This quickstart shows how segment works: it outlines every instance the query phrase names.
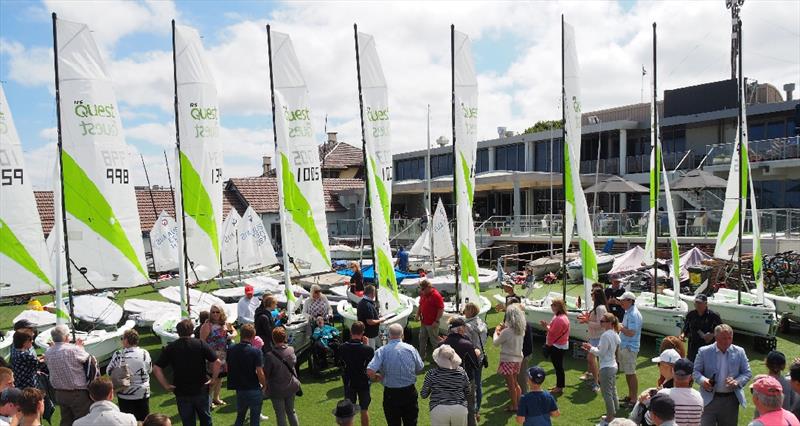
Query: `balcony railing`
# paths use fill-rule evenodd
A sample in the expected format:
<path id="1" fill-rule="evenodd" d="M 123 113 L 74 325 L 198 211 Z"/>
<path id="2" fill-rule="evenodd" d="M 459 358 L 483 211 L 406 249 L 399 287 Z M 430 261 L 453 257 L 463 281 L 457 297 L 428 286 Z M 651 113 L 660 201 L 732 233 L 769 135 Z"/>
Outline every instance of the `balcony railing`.
<path id="1" fill-rule="evenodd" d="M 751 163 L 770 161 L 793 159 L 800 159 L 800 136 L 794 136 L 792 137 L 786 137 L 753 141 L 749 141 L 748 146 L 749 159 Z M 708 154 L 705 165 L 726 165 L 730 164 L 733 147 L 733 143 L 723 144 L 707 145 L 706 150 Z"/>
<path id="2" fill-rule="evenodd" d="M 619 174 L 619 158 L 611 158 L 607 159 L 599 159 L 599 173 L 604 174 Z M 583 174 L 592 174 L 598 172 L 598 160 L 586 160 L 581 162 L 580 172 Z"/>

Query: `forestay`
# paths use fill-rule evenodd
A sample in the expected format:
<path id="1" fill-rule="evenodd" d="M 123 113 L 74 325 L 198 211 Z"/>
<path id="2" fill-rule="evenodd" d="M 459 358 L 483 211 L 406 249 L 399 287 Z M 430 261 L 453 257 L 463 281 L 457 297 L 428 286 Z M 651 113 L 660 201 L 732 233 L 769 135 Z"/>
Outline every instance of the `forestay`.
<path id="1" fill-rule="evenodd" d="M 61 158 L 70 258 L 73 278 L 79 276 L 77 268 L 86 269 L 86 276 L 94 288 L 128 287 L 148 282 L 139 217 L 133 183 L 131 179 L 131 152 L 126 144 L 111 80 L 89 28 L 83 24 L 59 20 L 57 26 L 58 81 L 60 89 L 60 138 L 63 149 Z M 73 280 L 75 290 L 86 290 L 91 288 L 80 280 Z"/>
<path id="2" fill-rule="evenodd" d="M 11 285 L 7 288 L 0 288 L 0 296 L 11 296 L 51 291 L 53 285 L 51 269 L 48 258 L 42 226 L 36 204 L 29 174 L 25 164 L 21 145 L 3 87 L 0 84 L 0 201 L 0 268 L 0 284 Z"/>

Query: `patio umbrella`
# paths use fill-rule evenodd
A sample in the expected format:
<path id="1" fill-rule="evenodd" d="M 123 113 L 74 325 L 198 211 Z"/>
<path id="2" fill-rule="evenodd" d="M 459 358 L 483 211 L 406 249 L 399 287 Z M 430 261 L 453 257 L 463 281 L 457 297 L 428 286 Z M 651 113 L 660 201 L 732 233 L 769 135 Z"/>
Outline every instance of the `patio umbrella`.
<path id="1" fill-rule="evenodd" d="M 618 176 L 612 176 L 584 190 L 585 193 L 593 193 L 597 192 L 604 193 L 648 193 L 649 189 L 641 185 Z"/>
<path id="2" fill-rule="evenodd" d="M 694 191 L 710 188 L 726 188 L 727 184 L 727 181 L 708 172 L 698 169 L 693 169 L 674 181 L 671 187 L 674 190 L 696 190 Z"/>

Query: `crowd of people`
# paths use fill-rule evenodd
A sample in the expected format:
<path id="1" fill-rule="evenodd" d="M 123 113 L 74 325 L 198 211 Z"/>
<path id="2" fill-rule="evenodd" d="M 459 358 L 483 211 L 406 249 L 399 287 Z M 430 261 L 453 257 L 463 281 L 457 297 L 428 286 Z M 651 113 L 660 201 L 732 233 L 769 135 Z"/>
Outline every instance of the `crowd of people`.
<path id="1" fill-rule="evenodd" d="M 212 306 L 197 326 L 187 318 L 175 326 L 179 338 L 165 347 L 154 362 L 139 342 L 137 330 L 127 330 L 122 337 L 122 348 L 112 356 L 105 375 L 100 377 L 81 341 L 70 342 L 70 330 L 61 324 L 51 330 L 52 345 L 39 357 L 33 349 L 34 328 L 23 320 L 15 325 L 9 367 L 0 367 L 0 426 L 36 426 L 51 415 L 56 404 L 60 410 L 61 425 L 170 425 L 169 416 L 150 412 L 151 374 L 164 389 L 172 393 L 183 425 L 212 425 L 212 409 L 226 404 L 219 394 L 225 377 L 227 389 L 235 391 L 236 413 L 235 425 L 257 425 L 269 418 L 262 413 L 263 401 L 270 400 L 276 424 L 296 426 L 300 422 L 294 401 L 304 393 L 297 372 L 297 356 L 289 343 L 275 297 L 267 293 L 258 302 L 250 288 L 244 291 L 235 328 L 220 306 Z M 557 398 L 568 384 L 563 361 L 570 347 L 570 324 L 564 299 L 551 299 L 552 318 L 539 324 L 546 334 L 540 362 L 534 362 L 534 325 L 527 323 L 520 297 L 507 285 L 505 302 L 495 307 L 505 315 L 490 335 L 475 303 L 466 303 L 459 315 L 451 315 L 444 325 L 444 298 L 427 280 L 421 280 L 418 320 L 422 323 L 416 348 L 401 324 L 388 324 L 385 344 L 379 336 L 382 319 L 375 304 L 375 288 L 367 284 L 347 340 L 336 348 L 341 363 L 344 398 L 331 408 L 334 421 L 341 425 L 369 425 L 373 383 L 383 386 L 383 416 L 389 426 L 418 424 L 420 398 L 428 401 L 430 425 L 477 425 L 481 419 L 484 371 L 490 365 L 485 349 L 488 337 L 499 350 L 496 373 L 505 384 L 509 402 L 505 409 L 521 425 L 549 425 L 560 413 Z M 752 403 L 756 410 L 750 426 L 800 425 L 800 358 L 794 360 L 786 377 L 786 355 L 772 350 L 765 359 L 769 374 L 753 377 L 745 349 L 734 344 L 734 330 L 708 308 L 706 296 L 698 295 L 680 336 L 663 338 L 659 355 L 651 360 L 658 365 L 659 379 L 640 394 L 637 370 L 643 319 L 636 306 L 636 296 L 613 281 L 610 287 L 592 286 L 592 308 L 577 318 L 589 327 L 589 341 L 580 345 L 587 355 L 587 371 L 578 378 L 603 398 L 605 413 L 596 420 L 601 425 L 734 425 L 739 423 L 740 408 Z M 309 325 L 321 337 L 338 330 L 325 323 L 332 313 L 319 287 L 314 286 L 304 310 L 315 322 Z M 545 360 L 552 364 L 556 385 L 545 390 Z M 624 374 L 627 392 L 617 392 L 617 372 Z M 617 418 L 624 406 L 629 418 Z M 417 379 L 424 372 L 421 388 L 417 389 Z M 744 391 L 750 382 L 750 396 Z"/>

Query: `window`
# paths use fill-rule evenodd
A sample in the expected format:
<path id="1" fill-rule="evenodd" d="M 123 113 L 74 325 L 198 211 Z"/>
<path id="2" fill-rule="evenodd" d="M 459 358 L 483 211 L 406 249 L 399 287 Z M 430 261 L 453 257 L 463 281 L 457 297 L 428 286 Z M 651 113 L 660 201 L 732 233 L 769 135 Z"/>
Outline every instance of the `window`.
<path id="1" fill-rule="evenodd" d="M 431 169 L 430 174 L 432 178 L 449 175 L 453 174 L 453 153 L 446 153 L 448 154 L 443 154 L 431 156 Z"/>
<path id="2" fill-rule="evenodd" d="M 766 131 L 765 138 L 767 139 L 780 138 L 786 136 L 785 129 L 785 123 L 782 121 L 778 121 L 776 122 L 771 122 L 766 125 Z"/>
<path id="3" fill-rule="evenodd" d="M 786 180 L 785 183 L 785 205 L 782 207 L 791 208 L 800 208 L 800 180 Z"/>
<path id="4" fill-rule="evenodd" d="M 475 168 L 476 170 L 476 174 L 479 173 L 484 172 L 489 170 L 488 151 L 487 147 L 482 149 L 478 149 L 476 155 L 477 155 Z"/>
<path id="5" fill-rule="evenodd" d="M 495 170 L 524 171 L 525 169 L 525 165 L 524 144 L 520 143 L 504 146 L 500 146 L 495 149 Z"/>
<path id="6" fill-rule="evenodd" d="M 764 139 L 764 123 L 759 123 L 757 124 L 750 124 L 748 127 L 748 136 L 749 140 L 759 140 Z"/>
<path id="7" fill-rule="evenodd" d="M 395 162 L 394 179 L 398 181 L 416 179 L 425 179 L 424 170 L 425 158 L 412 158 L 408 159 L 399 160 Z"/>
<path id="8" fill-rule="evenodd" d="M 534 171 L 546 172 L 550 170 L 550 141 L 540 141 L 535 144 L 534 149 L 535 153 L 534 158 Z"/>
<path id="9" fill-rule="evenodd" d="M 758 206 L 760 209 L 777 208 L 783 207 L 783 192 L 784 182 L 779 180 L 772 180 L 768 181 L 758 181 L 754 182 Z"/>

